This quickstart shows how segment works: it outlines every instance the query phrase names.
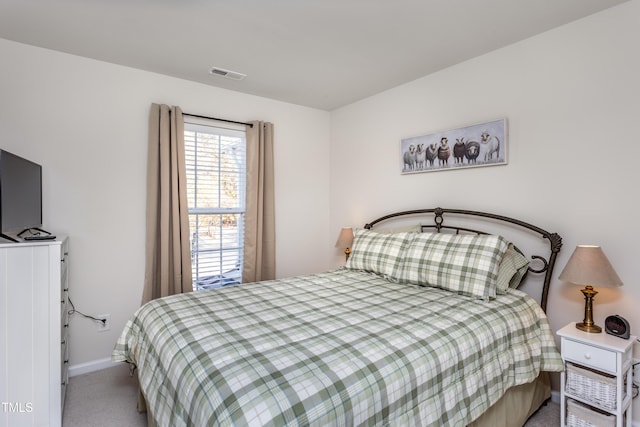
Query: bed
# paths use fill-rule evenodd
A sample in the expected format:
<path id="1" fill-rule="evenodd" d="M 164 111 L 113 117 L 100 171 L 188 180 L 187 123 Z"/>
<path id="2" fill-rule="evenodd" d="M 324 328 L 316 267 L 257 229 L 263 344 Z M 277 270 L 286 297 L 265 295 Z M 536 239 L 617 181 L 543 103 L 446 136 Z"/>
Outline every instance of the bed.
<path id="1" fill-rule="evenodd" d="M 311 275 L 233 286 L 157 299 L 141 307 L 125 327 L 113 351 L 112 360 L 135 364 L 150 423 L 160 426 L 285 426 L 418 425 L 422 426 L 521 425 L 550 395 L 547 373 L 562 370 L 562 364 L 545 312 L 553 267 L 562 244 L 559 236 L 522 221 L 484 212 L 437 208 L 400 212 L 378 218 L 356 232 L 350 258 L 343 268 Z M 536 251 L 542 241 L 545 253 L 523 254 L 530 245 L 505 239 L 509 229 L 516 229 L 533 239 Z M 535 298 L 519 289 L 525 281 L 537 282 Z M 476 229 L 477 219 L 490 227 Z M 500 234 L 485 230 L 501 226 Z"/>

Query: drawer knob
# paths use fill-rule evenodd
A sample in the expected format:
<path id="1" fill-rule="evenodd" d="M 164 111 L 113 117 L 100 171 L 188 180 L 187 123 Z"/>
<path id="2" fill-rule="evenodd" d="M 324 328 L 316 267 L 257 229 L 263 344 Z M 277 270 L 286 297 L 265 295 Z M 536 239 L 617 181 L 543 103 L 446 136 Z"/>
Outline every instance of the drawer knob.
<path id="1" fill-rule="evenodd" d="M 585 353 L 584 357 L 588 360 L 591 359 L 591 354 L 589 353 Z"/>

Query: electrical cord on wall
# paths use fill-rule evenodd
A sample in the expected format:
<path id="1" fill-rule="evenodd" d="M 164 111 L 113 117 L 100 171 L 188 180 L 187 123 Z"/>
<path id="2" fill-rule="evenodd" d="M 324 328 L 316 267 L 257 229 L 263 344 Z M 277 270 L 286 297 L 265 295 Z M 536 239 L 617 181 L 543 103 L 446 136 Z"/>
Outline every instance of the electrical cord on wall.
<path id="1" fill-rule="evenodd" d="M 106 319 L 102 319 L 91 316 L 83 313 L 75 309 L 75 307 L 70 297 L 71 296 L 68 296 L 68 300 L 70 305 L 71 305 L 71 310 L 68 311 L 68 315 L 70 316 L 77 313 L 84 317 L 103 324 L 104 325 L 106 325 Z"/>

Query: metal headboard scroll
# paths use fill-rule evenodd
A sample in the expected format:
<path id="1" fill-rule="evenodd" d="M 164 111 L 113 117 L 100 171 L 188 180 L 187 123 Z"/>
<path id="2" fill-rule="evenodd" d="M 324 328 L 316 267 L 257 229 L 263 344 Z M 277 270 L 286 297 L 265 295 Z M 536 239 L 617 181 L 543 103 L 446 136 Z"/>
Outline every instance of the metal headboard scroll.
<path id="1" fill-rule="evenodd" d="M 536 269 L 529 265 L 529 272 L 540 274 L 545 273 L 540 305 L 546 313 L 550 284 L 557 256 L 562 246 L 562 238 L 556 233 L 551 233 L 541 228 L 520 220 L 500 215 L 477 211 L 454 209 L 447 209 L 438 207 L 433 209 L 423 209 L 403 211 L 386 215 L 366 224 L 363 228 L 370 229 L 380 222 L 395 218 L 411 215 L 416 215 L 434 213 L 434 224 L 421 225 L 423 229 L 434 229 L 438 232 L 444 230 L 453 230 L 458 234 L 462 232 L 481 234 L 490 234 L 488 232 L 457 226 L 444 225 L 444 214 L 452 214 L 466 216 L 487 218 L 505 223 L 513 224 L 531 231 L 538 234 L 549 242 L 549 256 L 532 255 L 530 259 L 540 261 L 543 267 Z"/>

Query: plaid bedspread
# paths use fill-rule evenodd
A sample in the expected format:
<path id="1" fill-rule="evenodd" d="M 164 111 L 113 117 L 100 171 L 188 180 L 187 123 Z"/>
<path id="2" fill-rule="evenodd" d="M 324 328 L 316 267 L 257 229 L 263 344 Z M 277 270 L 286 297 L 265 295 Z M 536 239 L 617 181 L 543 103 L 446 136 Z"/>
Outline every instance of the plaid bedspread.
<path id="1" fill-rule="evenodd" d="M 138 366 L 140 385 L 154 419 L 159 426 L 368 426 L 381 425 L 464 426 L 475 419 L 500 398 L 509 387 L 534 380 L 540 371 L 559 371 L 563 367 L 547 320 L 541 308 L 528 295 L 515 290 L 492 301 L 475 300 L 443 290 L 389 282 L 375 275 L 342 269 L 332 272 L 174 296 L 156 300 L 140 308 L 126 326 L 113 351 L 112 360 L 133 362 Z"/>

